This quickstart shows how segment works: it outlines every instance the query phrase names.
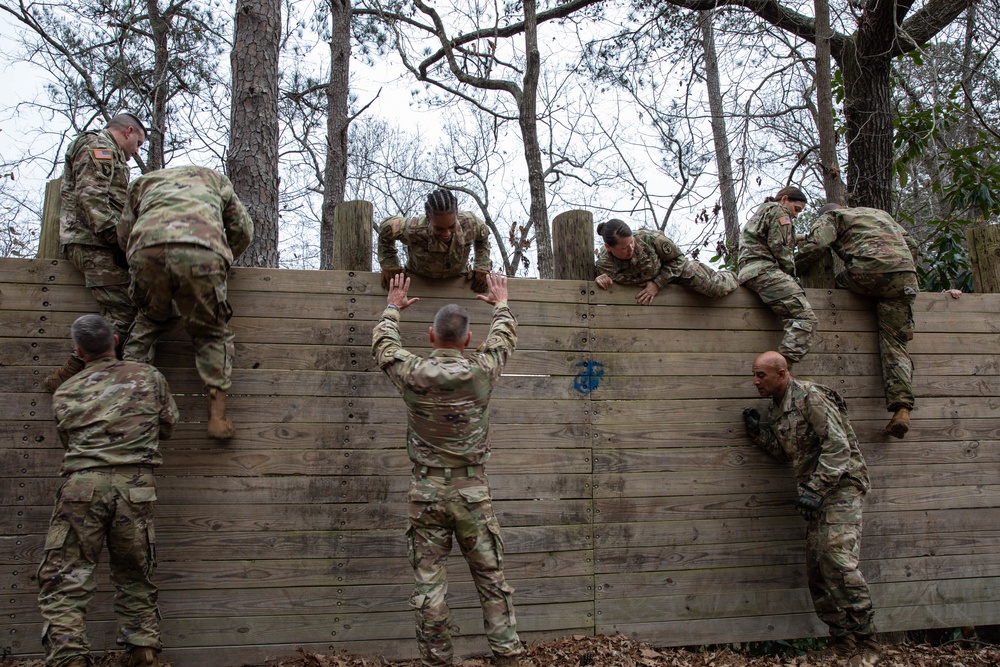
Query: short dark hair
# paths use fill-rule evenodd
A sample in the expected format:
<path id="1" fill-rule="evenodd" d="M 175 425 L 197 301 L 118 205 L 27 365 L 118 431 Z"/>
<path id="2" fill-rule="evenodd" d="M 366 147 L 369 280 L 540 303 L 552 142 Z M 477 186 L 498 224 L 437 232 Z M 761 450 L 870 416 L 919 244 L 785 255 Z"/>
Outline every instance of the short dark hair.
<path id="1" fill-rule="evenodd" d="M 834 202 L 830 202 L 825 204 L 818 209 L 817 215 L 819 216 L 823 215 L 828 212 L 842 208 L 840 204 Z"/>
<path id="2" fill-rule="evenodd" d="M 425 214 L 429 217 L 442 214 L 453 213 L 457 213 L 458 209 L 458 204 L 456 196 L 450 191 L 443 189 L 438 189 L 431 192 L 428 196 L 425 202 Z"/>
<path id="3" fill-rule="evenodd" d="M 612 248 L 616 246 L 619 239 L 632 237 L 633 233 L 628 224 L 619 219 L 611 219 L 597 225 L 597 233 L 604 241 L 606 245 Z"/>
<path id="4" fill-rule="evenodd" d="M 114 351 L 115 345 L 114 339 L 115 333 L 113 326 L 104 317 L 94 314 L 88 314 L 77 318 L 71 326 L 71 335 L 75 346 L 84 354 L 88 356 L 95 356 Z"/>
<path id="5" fill-rule="evenodd" d="M 786 186 L 778 191 L 774 196 L 765 198 L 765 202 L 779 202 L 783 197 L 787 197 L 791 201 L 798 201 L 804 203 L 808 203 L 806 195 L 798 188 L 794 186 Z"/>
<path id="6" fill-rule="evenodd" d="M 435 316 L 433 324 L 435 335 L 441 343 L 463 343 L 469 331 L 470 318 L 468 312 L 465 308 L 455 304 L 449 304 L 439 309 Z"/>
<path id="7" fill-rule="evenodd" d="M 135 126 L 142 130 L 144 138 L 148 136 L 148 130 L 138 117 L 134 114 L 130 112 L 120 112 L 110 119 L 107 125 L 108 128 L 123 130 L 130 126 Z"/>

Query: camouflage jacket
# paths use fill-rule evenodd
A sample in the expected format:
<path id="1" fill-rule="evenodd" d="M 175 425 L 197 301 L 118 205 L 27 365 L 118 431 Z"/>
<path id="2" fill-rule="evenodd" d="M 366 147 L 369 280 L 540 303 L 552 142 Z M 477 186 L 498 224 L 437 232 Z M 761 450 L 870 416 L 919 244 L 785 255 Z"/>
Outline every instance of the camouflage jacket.
<path id="1" fill-rule="evenodd" d="M 115 229 L 121 217 L 129 181 L 129 167 L 124 154 L 109 130 L 80 133 L 69 145 L 66 152 L 61 188 L 60 229 L 60 245 L 76 244 L 107 247 L 115 244 Z"/>
<path id="2" fill-rule="evenodd" d="M 810 263 L 824 248 L 831 247 L 844 261 L 847 269 L 862 273 L 912 272 L 916 270 L 917 248 L 910 234 L 886 212 L 876 208 L 837 208 L 815 219 L 807 238 L 798 245 L 797 262 Z"/>
<path id="3" fill-rule="evenodd" d="M 657 231 L 642 229 L 634 233 L 635 247 L 632 257 L 627 260 L 618 259 L 603 246 L 599 249 L 596 265 L 598 275 L 607 274 L 615 283 L 627 285 L 640 284 L 651 280 L 661 289 L 680 276 L 688 260 L 668 237 Z"/>
<path id="4" fill-rule="evenodd" d="M 399 311 L 387 307 L 374 329 L 372 351 L 376 362 L 402 394 L 408 413 L 407 448 L 410 459 L 415 463 L 432 467 L 455 467 L 484 464 L 490 455 L 489 425 L 489 402 L 491 394 L 509 356 L 516 347 L 516 321 L 504 301 L 494 307 L 492 324 L 486 341 L 468 357 L 453 349 L 434 349 L 426 359 L 403 350 L 398 329 Z"/>
<path id="5" fill-rule="evenodd" d="M 741 284 L 769 270 L 777 269 L 791 276 L 795 276 L 794 252 L 795 246 L 795 233 L 793 221 L 787 210 L 777 202 L 768 202 L 760 206 L 746 225 L 742 233 L 738 256 L 738 279 Z"/>
<path id="6" fill-rule="evenodd" d="M 61 471 L 63 475 L 98 466 L 133 465 L 159 466 L 163 460 L 158 448 L 159 437 L 169 438 L 178 417 L 178 411 L 165 378 L 153 367 L 142 363 L 118 360 L 113 357 L 102 357 L 89 362 L 83 370 L 62 384 L 55 392 L 52 401 L 59 436 L 66 450 Z"/>
<path id="7" fill-rule="evenodd" d="M 138 249 L 169 243 L 185 243 L 209 248 L 225 258 L 229 264 L 247 249 L 253 238 L 253 220 L 234 192 L 231 182 L 225 175 L 203 167 L 186 166 L 158 170 L 139 177 L 130 185 L 123 215 L 118 227 L 118 240 L 129 258 Z"/>
<path id="8" fill-rule="evenodd" d="M 799 485 L 807 485 L 821 495 L 825 495 L 842 483 L 849 483 L 866 492 L 869 487 L 869 479 L 866 465 L 860 450 L 858 440 L 848 418 L 846 404 L 841 396 L 826 386 L 791 377 L 781 402 L 772 402 L 769 413 L 769 424 L 761 423 L 761 432 L 755 439 L 755 444 L 779 460 L 792 462 Z"/>
<path id="9" fill-rule="evenodd" d="M 423 277 L 437 279 L 458 277 L 465 275 L 471 248 L 475 248 L 473 269 L 489 271 L 491 267 L 489 235 L 489 228 L 471 212 L 459 211 L 454 234 L 447 244 L 439 240 L 432 233 L 427 216 L 406 218 L 398 217 L 388 218 L 381 223 L 378 238 L 378 258 L 381 269 L 400 268 L 396 245 L 396 241 L 402 242 L 407 248 L 406 271 Z"/>

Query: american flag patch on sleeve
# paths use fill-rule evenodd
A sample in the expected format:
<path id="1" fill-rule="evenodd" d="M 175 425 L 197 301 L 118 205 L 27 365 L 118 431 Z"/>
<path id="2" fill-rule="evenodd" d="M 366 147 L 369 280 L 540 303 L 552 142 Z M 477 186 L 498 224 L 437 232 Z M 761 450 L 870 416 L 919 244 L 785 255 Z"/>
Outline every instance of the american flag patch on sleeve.
<path id="1" fill-rule="evenodd" d="M 94 149 L 93 152 L 94 158 L 100 160 L 112 160 L 113 158 L 111 151 L 104 149 Z"/>

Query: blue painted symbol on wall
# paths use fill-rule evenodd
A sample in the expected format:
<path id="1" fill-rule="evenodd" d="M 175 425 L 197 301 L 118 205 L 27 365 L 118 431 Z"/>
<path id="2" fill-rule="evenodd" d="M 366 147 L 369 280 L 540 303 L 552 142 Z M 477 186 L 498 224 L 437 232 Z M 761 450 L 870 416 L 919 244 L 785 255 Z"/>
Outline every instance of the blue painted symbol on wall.
<path id="1" fill-rule="evenodd" d="M 596 390 L 599 386 L 604 374 L 604 368 L 603 364 L 592 360 L 578 362 L 575 367 L 580 369 L 574 379 L 573 387 L 580 394 L 587 395 Z"/>

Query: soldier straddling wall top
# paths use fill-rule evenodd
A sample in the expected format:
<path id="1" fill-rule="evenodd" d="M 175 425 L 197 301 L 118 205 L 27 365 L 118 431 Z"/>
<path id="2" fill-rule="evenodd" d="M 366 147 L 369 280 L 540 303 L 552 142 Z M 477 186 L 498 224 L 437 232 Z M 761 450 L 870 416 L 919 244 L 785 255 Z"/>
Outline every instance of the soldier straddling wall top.
<path id="1" fill-rule="evenodd" d="M 516 322 L 507 305 L 506 277 L 496 274 L 487 274 L 488 295 L 476 297 L 493 305 L 493 322 L 485 343 L 467 359 L 463 354 L 472 337 L 467 310 L 453 304 L 440 308 L 428 333 L 434 351 L 425 359 L 403 349 L 398 328 L 400 312 L 419 299 L 408 299 L 409 279 L 398 273 L 391 279 L 387 306 L 373 332 L 372 352 L 377 363 L 401 393 L 407 408 L 407 452 L 414 465 L 408 496 L 408 553 L 415 577 L 415 590 L 409 602 L 416 612 L 417 638 L 423 667 L 445 667 L 453 664 L 452 617 L 446 600 L 447 582 L 446 566 L 454 535 L 469 566 L 483 609 L 485 631 L 497 665 L 533 667 L 517 634 L 511 588 L 504 578 L 502 541 L 484 465 L 491 454 L 489 431 L 489 401 L 493 388 L 516 345 Z"/>
<path id="2" fill-rule="evenodd" d="M 378 258 L 382 274 L 382 287 L 388 291 L 392 277 L 404 272 L 432 279 L 444 279 L 464 276 L 472 281 L 471 288 L 478 293 L 488 292 L 486 278 L 491 268 L 489 236 L 489 228 L 471 212 L 458 210 L 457 200 L 453 192 L 438 189 L 430 193 L 425 203 L 425 215 L 411 218 L 395 217 L 386 219 L 381 223 L 378 238 Z M 405 269 L 400 266 L 396 245 L 397 240 L 407 246 L 407 260 Z M 468 268 L 469 255 L 474 246 L 474 263 L 472 269 Z"/>
<path id="3" fill-rule="evenodd" d="M 596 264 L 598 286 L 605 290 L 610 289 L 612 284 L 637 285 L 641 288 L 635 298 L 640 305 L 650 305 L 658 292 L 669 284 L 680 284 L 694 291 L 713 298 L 723 297 L 738 288 L 736 277 L 731 271 L 716 271 L 703 263 L 686 258 L 673 242 L 662 233 L 652 230 L 640 230 L 634 233 L 623 220 L 613 219 L 598 225 L 597 232 L 604 240 L 604 247 L 600 249 Z"/>
<path id="4" fill-rule="evenodd" d="M 912 387 L 912 363 L 907 351 L 907 342 L 913 338 L 914 322 L 912 308 L 919 290 L 916 272 L 917 248 L 911 236 L 886 211 L 870 208 L 846 208 L 834 203 L 822 206 L 807 238 L 799 244 L 796 263 L 803 267 L 816 260 L 825 248 L 831 247 L 844 261 L 846 269 L 836 277 L 836 286 L 864 296 L 875 298 L 881 363 L 885 397 L 888 410 L 894 413 L 884 431 L 901 439 L 909 429 L 909 414 L 915 405 Z"/>
<path id="5" fill-rule="evenodd" d="M 217 439 L 232 438 L 236 430 L 226 414 L 226 397 L 230 386 L 235 339 L 227 324 L 233 312 L 227 300 L 227 274 L 232 261 L 246 250 L 253 238 L 253 223 L 226 176 L 207 168 L 189 166 L 164 169 L 141 176 L 130 185 L 123 215 L 118 227 L 118 238 L 127 255 L 132 279 L 131 294 L 139 312 L 124 351 L 125 358 L 153 363 L 156 340 L 177 321 L 176 310 L 194 344 L 197 370 L 207 390 L 208 404 L 208 436 Z"/>
<path id="6" fill-rule="evenodd" d="M 871 667 L 879 660 L 880 650 L 874 639 L 873 607 L 868 586 L 858 567 L 862 524 L 862 505 L 869 486 L 869 478 L 858 440 L 847 416 L 847 407 L 841 396 L 826 386 L 791 377 L 782 354 L 772 351 L 761 354 L 753 364 L 753 382 L 760 395 L 772 398 L 767 422 L 763 422 L 757 409 L 745 408 L 743 414 L 747 433 L 758 446 L 780 461 L 791 461 L 798 484 L 798 509 L 807 522 L 806 560 L 808 584 L 817 615 L 830 629 L 831 638 L 826 647 L 810 656 L 814 662 L 827 658 L 850 659 L 850 666 Z"/>
<path id="7" fill-rule="evenodd" d="M 60 236 L 61 253 L 84 275 L 85 282 L 100 307 L 101 314 L 113 323 L 122 346 L 137 311 L 128 295 L 129 280 L 126 262 L 117 244 L 116 229 L 124 204 L 129 178 L 128 161 L 134 157 L 146 139 L 146 129 L 136 117 L 128 112 L 113 117 L 104 130 L 84 132 L 72 140 L 67 149 L 61 187 Z M 65 364 L 47 377 L 43 385 L 52 392 L 64 381 L 83 368 L 83 361 L 71 355 Z"/>
<path id="8" fill-rule="evenodd" d="M 784 334 L 778 350 L 790 365 L 798 362 L 809 352 L 818 320 L 795 277 L 794 251 L 795 247 L 795 233 L 793 221 L 806 206 L 806 197 L 797 187 L 784 187 L 773 197 L 768 197 L 755 213 L 742 232 L 738 256 L 738 277 L 740 284 L 752 290 L 782 319 Z"/>
<path id="9" fill-rule="evenodd" d="M 51 399 L 58 432 L 65 450 L 61 473 L 66 479 L 59 490 L 45 542 L 43 559 L 38 571 L 40 611 L 44 619 L 42 642 L 48 667 L 88 667 L 89 644 L 86 632 L 86 611 L 97 587 L 95 572 L 105 541 L 108 546 L 112 582 L 115 589 L 114 608 L 118 626 L 117 643 L 127 648 L 129 667 L 156 667 L 161 646 L 156 586 L 150 581 L 155 567 L 153 513 L 156 496 L 153 469 L 162 463 L 158 439 L 169 439 L 177 419 L 177 410 L 165 379 L 156 369 L 145 364 L 115 359 L 117 337 L 110 323 L 99 315 L 86 315 L 75 320 L 71 331 L 76 353 L 86 367 L 62 384 Z"/>

